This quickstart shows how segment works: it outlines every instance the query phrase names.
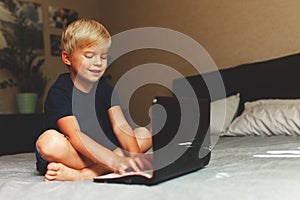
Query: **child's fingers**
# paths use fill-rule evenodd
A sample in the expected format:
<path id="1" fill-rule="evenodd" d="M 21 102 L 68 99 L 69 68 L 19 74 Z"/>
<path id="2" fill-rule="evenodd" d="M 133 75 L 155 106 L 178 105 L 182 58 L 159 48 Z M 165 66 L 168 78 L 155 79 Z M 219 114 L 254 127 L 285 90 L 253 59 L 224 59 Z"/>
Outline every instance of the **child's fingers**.
<path id="1" fill-rule="evenodd" d="M 120 174 L 124 174 L 127 169 L 128 169 L 128 165 L 125 165 L 122 161 L 119 166 L 114 169 L 114 172 Z"/>
<path id="2" fill-rule="evenodd" d="M 141 170 L 152 170 L 153 168 L 152 160 L 147 157 L 138 157 L 140 158 L 136 158 L 135 160 Z"/>
<path id="3" fill-rule="evenodd" d="M 133 170 L 137 172 L 141 171 L 137 164 L 135 160 L 131 159 L 130 158 L 129 163 L 130 165 Z"/>
<path id="4" fill-rule="evenodd" d="M 116 172 L 116 173 L 121 175 L 125 174 L 125 170 L 121 169 L 118 169 Z"/>
<path id="5" fill-rule="evenodd" d="M 145 158 L 149 161 L 152 162 L 153 160 L 153 154 L 145 154 Z"/>
<path id="6" fill-rule="evenodd" d="M 142 169 L 142 172 L 145 168 L 144 163 L 140 158 L 135 158 L 134 160 L 138 166 L 141 171 Z"/>
<path id="7" fill-rule="evenodd" d="M 148 170 L 153 170 L 153 165 L 151 161 L 147 160 L 145 160 L 146 168 Z"/>

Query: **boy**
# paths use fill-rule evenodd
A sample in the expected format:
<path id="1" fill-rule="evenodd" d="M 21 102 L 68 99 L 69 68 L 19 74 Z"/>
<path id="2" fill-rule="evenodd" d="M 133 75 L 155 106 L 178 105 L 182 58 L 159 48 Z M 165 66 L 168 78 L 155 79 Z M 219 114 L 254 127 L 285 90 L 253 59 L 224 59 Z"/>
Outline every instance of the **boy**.
<path id="1" fill-rule="evenodd" d="M 139 171 L 151 167 L 143 152 L 147 151 L 152 145 L 151 133 L 145 128 L 141 127 L 134 130 L 128 124 L 117 101 L 111 99 L 113 90 L 104 80 L 103 75 L 107 67 L 107 60 L 108 50 L 111 44 L 111 36 L 104 26 L 96 21 L 87 19 L 80 19 L 73 22 L 66 27 L 62 34 L 62 60 L 71 72 L 60 75 L 49 91 L 45 103 L 45 110 L 47 122 L 47 130 L 41 134 L 36 143 L 37 170 L 44 175 L 44 181 L 60 180 L 58 181 L 90 180 L 95 176 L 110 172 L 123 173 L 127 170 Z"/>

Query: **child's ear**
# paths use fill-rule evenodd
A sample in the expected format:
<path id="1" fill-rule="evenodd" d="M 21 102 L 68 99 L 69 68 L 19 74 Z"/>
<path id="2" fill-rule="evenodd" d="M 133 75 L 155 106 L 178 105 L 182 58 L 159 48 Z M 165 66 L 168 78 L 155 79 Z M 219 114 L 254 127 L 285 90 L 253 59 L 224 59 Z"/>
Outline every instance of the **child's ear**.
<path id="1" fill-rule="evenodd" d="M 61 57 L 62 55 L 62 61 L 67 65 L 71 65 L 71 60 L 70 62 L 69 54 L 65 51 L 63 51 Z"/>

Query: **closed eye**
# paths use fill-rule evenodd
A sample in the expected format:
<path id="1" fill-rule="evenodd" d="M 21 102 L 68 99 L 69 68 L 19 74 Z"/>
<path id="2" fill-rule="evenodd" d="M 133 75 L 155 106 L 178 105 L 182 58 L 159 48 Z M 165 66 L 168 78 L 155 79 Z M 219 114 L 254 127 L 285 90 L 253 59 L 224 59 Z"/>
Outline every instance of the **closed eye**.
<path id="1" fill-rule="evenodd" d="M 106 55 L 101 55 L 101 59 L 105 59 L 104 60 L 108 58 L 108 56 Z"/>
<path id="2" fill-rule="evenodd" d="M 85 57 L 90 59 L 94 57 L 94 55 L 92 54 L 86 54 Z"/>

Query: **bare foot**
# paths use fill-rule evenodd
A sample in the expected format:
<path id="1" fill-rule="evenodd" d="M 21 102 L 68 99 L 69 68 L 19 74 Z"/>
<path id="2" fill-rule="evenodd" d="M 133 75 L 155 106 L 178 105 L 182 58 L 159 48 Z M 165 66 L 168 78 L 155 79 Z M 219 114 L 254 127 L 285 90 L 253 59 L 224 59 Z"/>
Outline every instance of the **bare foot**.
<path id="1" fill-rule="evenodd" d="M 44 177 L 44 181 L 55 181 L 53 180 L 60 181 L 77 181 L 88 180 L 92 180 L 92 178 L 98 175 L 105 173 L 105 170 L 99 166 L 95 165 L 90 168 L 86 168 L 79 170 L 71 168 L 68 167 L 61 163 L 60 163 L 50 162 L 47 167 L 47 171 Z"/>
<path id="2" fill-rule="evenodd" d="M 79 170 L 76 170 L 68 167 L 60 163 L 51 162 L 53 163 L 49 163 L 47 167 L 47 171 L 44 177 L 44 181 L 51 181 L 55 180 L 62 181 L 72 181 L 80 179 L 80 174 Z"/>

